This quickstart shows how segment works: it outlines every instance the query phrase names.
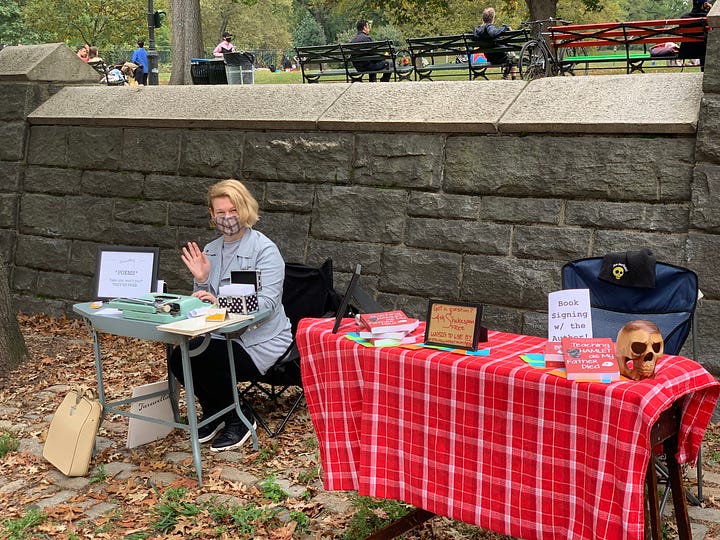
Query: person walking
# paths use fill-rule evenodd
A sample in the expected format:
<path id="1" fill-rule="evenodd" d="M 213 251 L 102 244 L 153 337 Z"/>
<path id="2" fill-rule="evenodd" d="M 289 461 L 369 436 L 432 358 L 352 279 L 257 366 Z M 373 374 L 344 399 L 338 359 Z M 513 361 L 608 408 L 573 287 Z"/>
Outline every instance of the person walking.
<path id="1" fill-rule="evenodd" d="M 377 60 L 379 61 L 352 61 L 353 65 L 358 72 L 373 72 L 383 70 L 390 70 L 391 66 L 387 61 Z M 361 43 L 375 41 L 369 36 L 370 30 L 370 23 L 366 20 L 362 19 L 356 25 L 357 31 L 357 35 L 351 39 L 351 43 Z M 391 77 L 391 72 L 387 71 L 382 74 L 381 82 L 389 82 Z M 369 73 L 368 78 L 369 82 L 376 82 L 377 78 L 377 73 Z"/>
<path id="2" fill-rule="evenodd" d="M 132 63 L 142 67 L 142 75 L 138 76 L 136 71 L 135 79 L 139 84 L 148 85 L 149 64 L 146 50 L 144 48 L 144 41 L 140 40 L 137 43 L 138 48 L 133 53 L 131 60 Z"/>

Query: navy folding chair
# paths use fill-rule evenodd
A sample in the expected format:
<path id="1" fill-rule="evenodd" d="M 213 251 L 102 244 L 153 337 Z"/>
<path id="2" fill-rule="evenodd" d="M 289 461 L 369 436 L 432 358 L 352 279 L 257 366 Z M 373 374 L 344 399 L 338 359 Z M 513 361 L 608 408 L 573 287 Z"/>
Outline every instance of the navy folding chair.
<path id="1" fill-rule="evenodd" d="M 620 329 L 629 321 L 639 319 L 649 320 L 657 325 L 663 337 L 665 354 L 679 355 L 688 335 L 691 335 L 691 357 L 695 359 L 696 347 L 694 317 L 699 294 L 697 273 L 686 268 L 666 263 L 657 262 L 655 266 L 655 288 L 621 286 L 599 279 L 603 257 L 595 257 L 571 261 L 562 267 L 562 289 L 589 289 L 593 331 L 593 337 L 609 337 L 615 340 Z M 699 504 L 702 499 L 702 474 L 701 457 L 699 453 L 697 465 L 698 492 L 697 499 L 688 493 L 688 497 L 693 504 Z M 663 507 L 669 493 L 667 488 L 663 498 Z M 662 477 L 664 471 L 658 471 Z"/>
<path id="2" fill-rule="evenodd" d="M 650 320 L 658 326 L 663 336 L 666 354 L 679 354 L 688 336 L 693 331 L 693 321 L 698 295 L 698 281 L 697 274 L 691 270 L 670 264 L 657 262 L 655 268 L 655 288 L 628 287 L 622 286 L 598 279 L 602 263 L 602 256 L 571 261 L 562 267 L 562 289 L 589 289 L 594 337 L 609 337 L 615 340 L 618 332 L 627 321 L 639 319 Z M 692 357 L 695 355 L 694 333 L 692 333 Z"/>

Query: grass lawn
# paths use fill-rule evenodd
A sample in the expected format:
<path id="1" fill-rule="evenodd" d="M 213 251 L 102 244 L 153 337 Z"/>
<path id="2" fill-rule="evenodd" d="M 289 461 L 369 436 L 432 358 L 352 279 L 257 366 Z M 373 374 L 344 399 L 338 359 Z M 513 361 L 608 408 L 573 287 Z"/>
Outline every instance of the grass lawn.
<path id="1" fill-rule="evenodd" d="M 255 84 L 302 84 L 302 75 L 300 70 L 290 71 L 271 72 L 267 69 L 262 69 L 255 70 L 254 79 Z M 586 65 L 590 68 L 586 73 L 590 75 L 625 74 L 625 62 L 616 65 L 610 64 L 605 64 L 596 66 L 585 64 L 578 65 L 575 70 L 575 75 L 584 75 Z M 467 76 L 467 69 L 459 69 L 445 72 L 435 78 L 439 80 L 466 80 Z M 681 70 L 676 67 L 667 67 L 663 65 L 654 66 L 647 72 L 678 72 Z M 170 76 L 170 72 L 161 70 L 159 77 L 159 82 L 162 86 L 168 84 Z M 682 71 L 687 72 L 694 72 L 701 71 L 699 67 L 686 66 Z M 500 78 L 499 72 L 490 74 L 490 78 Z M 601 66 L 603 69 L 596 69 Z"/>

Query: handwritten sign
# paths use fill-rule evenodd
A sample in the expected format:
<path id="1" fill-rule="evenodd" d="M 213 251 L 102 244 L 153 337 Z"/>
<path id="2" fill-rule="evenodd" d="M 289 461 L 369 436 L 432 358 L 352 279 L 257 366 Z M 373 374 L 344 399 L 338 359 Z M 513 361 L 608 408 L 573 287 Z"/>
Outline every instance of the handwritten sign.
<path id="1" fill-rule="evenodd" d="M 447 346 L 475 351 L 480 337 L 482 309 L 482 304 L 472 304 L 444 302 L 429 300 L 425 337 L 425 342 L 429 344 Z"/>
<path id="2" fill-rule="evenodd" d="M 577 338 L 586 338 L 593 337 L 591 310 L 588 289 L 567 289 L 548 293 L 548 341 L 559 342 L 564 338 L 572 337 Z"/>

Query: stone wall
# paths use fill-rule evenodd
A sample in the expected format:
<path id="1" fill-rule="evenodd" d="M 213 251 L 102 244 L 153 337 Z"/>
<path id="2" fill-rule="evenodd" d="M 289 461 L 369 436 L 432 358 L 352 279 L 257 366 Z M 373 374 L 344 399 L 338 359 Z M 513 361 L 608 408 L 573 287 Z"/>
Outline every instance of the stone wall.
<path id="1" fill-rule="evenodd" d="M 485 323 L 492 328 L 545 335 L 547 293 L 560 288 L 560 268 L 566 260 L 649 246 L 661 260 L 696 269 L 705 295 L 700 311 L 700 361 L 720 374 L 720 279 L 715 269 L 718 238 L 718 142 L 720 73 L 709 64 L 706 72 L 546 79 L 532 82 L 510 81 L 356 84 L 109 88 L 54 81 L 59 92 L 44 92 L 45 82 L 8 76 L 6 51 L 21 54 L 13 47 L 0 52 L 0 132 L 5 142 L 0 149 L 0 249 L 11 268 L 12 286 L 19 311 L 67 313 L 72 303 L 91 299 L 96 247 L 103 244 L 160 246 L 162 275 L 171 291 L 187 292 L 191 278 L 179 259 L 179 246 L 191 239 L 203 244 L 216 235 L 209 229 L 204 197 L 208 186 L 224 177 L 243 179 L 260 202 L 263 217 L 257 226 L 277 242 L 286 260 L 320 263 L 328 255 L 335 260 L 336 284 L 341 289 L 357 261 L 363 264 L 363 283 L 386 307 L 399 307 L 422 317 L 429 297 L 485 303 Z M 707 58 L 720 52 L 714 39 Z M 30 103 L 19 112 L 9 103 Z"/>

